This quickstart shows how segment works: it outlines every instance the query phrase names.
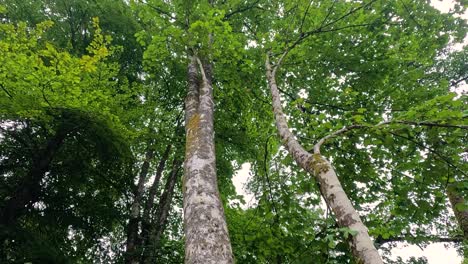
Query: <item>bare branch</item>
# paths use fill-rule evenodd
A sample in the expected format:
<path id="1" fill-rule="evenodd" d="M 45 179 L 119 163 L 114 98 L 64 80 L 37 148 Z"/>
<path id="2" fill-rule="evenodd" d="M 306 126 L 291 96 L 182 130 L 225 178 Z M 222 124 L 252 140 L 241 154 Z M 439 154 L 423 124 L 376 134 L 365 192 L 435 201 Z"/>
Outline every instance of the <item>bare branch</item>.
<path id="1" fill-rule="evenodd" d="M 415 243 L 415 239 L 419 240 L 423 242 L 433 242 L 452 243 L 459 243 L 463 242 L 463 238 L 461 237 L 422 237 L 424 238 L 416 237 L 409 237 L 399 236 L 387 238 L 385 239 L 380 236 L 376 238 L 375 243 L 379 245 L 380 246 L 386 243 L 397 242 L 402 242 Z"/>
<path id="2" fill-rule="evenodd" d="M 465 77 L 458 80 L 455 80 L 451 82 L 451 86 L 455 86 L 464 81 L 467 81 L 468 80 L 468 76 Z"/>
<path id="3" fill-rule="evenodd" d="M 354 129 L 367 127 L 368 126 L 360 125 L 353 125 L 351 126 L 345 127 L 334 132 L 322 138 L 314 145 L 313 150 L 315 154 L 320 154 L 320 148 L 322 144 L 326 141 L 331 138 L 347 132 Z"/>

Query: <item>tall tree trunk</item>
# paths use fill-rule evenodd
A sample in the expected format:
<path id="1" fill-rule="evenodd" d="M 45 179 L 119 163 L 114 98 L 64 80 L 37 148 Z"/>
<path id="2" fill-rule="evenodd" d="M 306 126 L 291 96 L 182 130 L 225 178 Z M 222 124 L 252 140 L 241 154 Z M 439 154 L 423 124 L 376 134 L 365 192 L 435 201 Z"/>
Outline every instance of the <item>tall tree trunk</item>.
<path id="1" fill-rule="evenodd" d="M 185 127 L 186 131 L 186 143 L 183 186 L 184 202 L 185 261 L 186 264 L 204 263 L 209 264 L 215 264 L 233 263 L 232 251 L 222 203 L 219 194 L 217 182 L 214 137 L 214 127 L 213 120 L 214 108 L 211 72 L 211 65 L 202 63 L 195 55 L 188 66 L 188 91 L 185 103 L 186 117 Z M 199 75 L 197 69 L 197 62 L 199 66 Z"/>
<path id="2" fill-rule="evenodd" d="M 351 250 L 358 263 L 369 264 L 379 264 L 383 262 L 370 237 L 367 230 L 343 189 L 335 172 L 331 165 L 320 153 L 319 148 L 314 148 L 314 154 L 307 152 L 300 144 L 289 129 L 286 118 L 283 112 L 279 91 L 275 79 L 275 74 L 277 67 L 272 69 L 269 59 L 269 55 L 267 55 L 266 64 L 266 74 L 269 87 L 271 91 L 273 108 L 277 129 L 283 143 L 298 165 L 315 176 L 320 186 L 321 193 L 327 204 L 334 213 L 340 227 L 346 227 L 358 232 L 349 239 Z"/>
<path id="3" fill-rule="evenodd" d="M 457 183 L 453 183 L 448 186 L 447 191 L 447 195 L 452 208 L 460 228 L 463 233 L 463 243 L 464 259 L 463 263 L 468 263 L 468 209 L 459 206 L 461 205 L 465 205 L 466 201 L 463 195 L 457 188 Z"/>
<path id="4" fill-rule="evenodd" d="M 447 189 L 447 195 L 456 218 L 460 228 L 463 233 L 463 235 L 464 239 L 468 239 L 468 210 L 465 208 L 459 206 L 465 204 L 465 199 L 461 193 L 457 188 L 457 183 L 454 184 L 450 184 Z"/>
<path id="5" fill-rule="evenodd" d="M 142 258 L 142 263 L 156 263 L 154 258 L 156 252 L 159 247 L 159 243 L 162 235 L 165 229 L 166 224 L 172 200 L 174 189 L 182 163 L 179 159 L 175 158 L 172 165 L 171 171 L 168 176 L 163 193 L 161 195 L 154 223 L 151 225 L 149 238 L 145 252 L 149 252 Z"/>
<path id="6" fill-rule="evenodd" d="M 162 155 L 157 168 L 154 180 L 150 188 L 148 198 L 145 205 L 142 217 L 142 221 L 141 244 L 143 247 L 143 260 L 148 253 L 149 255 L 150 249 L 146 247 L 148 247 L 149 241 L 149 237 L 151 226 L 151 222 L 150 215 L 151 217 L 151 212 L 154 206 L 154 201 L 159 185 L 159 183 L 172 147 L 172 144 L 168 144 Z"/>
<path id="7" fill-rule="evenodd" d="M 140 217 L 141 202 L 143 197 L 144 191 L 144 185 L 146 180 L 150 165 L 151 160 L 154 158 L 154 150 L 152 149 L 151 142 L 149 142 L 145 156 L 145 159 L 142 165 L 137 185 L 134 196 L 134 200 L 131 207 L 131 213 L 129 222 L 127 230 L 127 246 L 126 250 L 125 263 L 129 264 L 138 263 L 138 252 L 137 254 L 136 249 L 138 242 L 138 236 Z"/>

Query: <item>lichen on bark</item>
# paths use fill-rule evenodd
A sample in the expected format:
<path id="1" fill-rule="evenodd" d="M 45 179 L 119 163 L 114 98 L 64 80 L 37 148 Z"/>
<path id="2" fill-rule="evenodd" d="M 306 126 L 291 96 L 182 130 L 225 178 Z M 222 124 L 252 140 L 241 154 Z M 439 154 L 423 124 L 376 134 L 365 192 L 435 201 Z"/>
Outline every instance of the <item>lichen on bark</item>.
<path id="1" fill-rule="evenodd" d="M 326 160 L 321 156 L 321 154 L 316 153 L 312 155 L 311 156 L 307 162 L 308 171 L 312 172 L 314 175 L 318 175 L 321 173 L 326 173 L 330 170 L 330 166 Z"/>

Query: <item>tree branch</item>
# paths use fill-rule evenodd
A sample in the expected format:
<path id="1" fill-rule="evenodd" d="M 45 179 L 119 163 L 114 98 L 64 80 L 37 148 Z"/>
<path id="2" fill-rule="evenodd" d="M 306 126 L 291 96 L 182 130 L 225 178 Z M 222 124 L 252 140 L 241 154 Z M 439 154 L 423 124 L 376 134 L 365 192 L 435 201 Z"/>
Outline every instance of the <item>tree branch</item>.
<path id="1" fill-rule="evenodd" d="M 383 236 L 378 236 L 375 241 L 375 242 L 378 246 L 379 247 L 386 243 L 397 242 L 398 242 L 418 243 L 413 240 L 421 240 L 421 242 L 438 242 L 445 243 L 443 242 L 450 243 L 459 243 L 463 242 L 463 238 L 461 237 L 426 237 L 422 238 L 414 237 L 415 238 L 409 237 L 399 236 L 387 238 L 385 239 L 381 237 Z"/>
<path id="2" fill-rule="evenodd" d="M 13 98 L 13 96 L 11 94 L 1 82 L 0 85 L 0 89 L 1 87 L 3 91 L 11 98 Z"/>
<path id="3" fill-rule="evenodd" d="M 239 7 L 239 8 L 229 13 L 224 16 L 223 20 L 227 20 L 234 15 L 240 13 L 244 12 L 257 7 L 256 5 L 260 2 L 260 0 L 256 0 L 251 4 L 243 7 Z"/>
<path id="4" fill-rule="evenodd" d="M 320 154 L 320 147 L 328 140 L 341 134 L 343 134 L 354 129 L 365 128 L 375 128 L 386 125 L 395 124 L 417 125 L 418 126 L 441 127 L 455 128 L 468 129 L 468 126 L 464 125 L 459 125 L 443 124 L 427 122 L 422 121 L 422 122 L 411 121 L 399 120 L 392 120 L 379 123 L 374 126 L 368 125 L 353 125 L 346 127 L 340 129 L 320 139 L 313 147 L 314 153 Z M 429 150 L 433 150 L 421 144 L 420 145 Z M 391 132 L 391 134 L 398 135 Z M 440 156 L 442 155 L 437 155 Z"/>
<path id="5" fill-rule="evenodd" d="M 302 33 L 302 29 L 309 10 L 312 3 L 312 0 L 310 0 L 305 12 L 302 18 L 299 30 L 300 33 Z M 335 3 L 334 1 L 333 4 Z M 327 16 L 328 18 L 328 15 Z"/>
<path id="6" fill-rule="evenodd" d="M 202 63 L 198 57 L 196 57 L 197 62 L 200 68 L 201 76 L 202 74 L 202 79 L 204 83 L 208 83 L 208 81 L 204 68 Z"/>
<path id="7" fill-rule="evenodd" d="M 364 4 L 356 8 L 351 10 L 347 13 L 343 15 L 337 19 L 322 26 L 318 29 L 323 28 L 324 28 L 334 24 L 342 20 L 360 10 L 372 4 L 378 0 L 372 0 L 366 4 Z"/>
<path id="8" fill-rule="evenodd" d="M 451 86 L 455 86 L 464 81 L 467 81 L 468 80 L 468 76 L 465 77 L 458 80 L 455 80 L 451 82 Z"/>
<path id="9" fill-rule="evenodd" d="M 417 145 L 429 151 L 437 156 L 442 160 L 465 176 L 468 176 L 468 174 L 459 168 L 437 151 L 432 148 L 425 145 L 411 138 L 407 137 L 391 132 L 388 132 L 391 134 L 397 137 L 399 137 L 407 140 L 412 142 Z"/>
<path id="10" fill-rule="evenodd" d="M 335 5 L 337 1 L 335 1 L 337 0 L 333 1 L 332 5 L 328 11 L 327 14 L 324 19 L 320 25 L 320 27 L 321 29 L 331 14 L 333 10 L 334 6 Z"/>

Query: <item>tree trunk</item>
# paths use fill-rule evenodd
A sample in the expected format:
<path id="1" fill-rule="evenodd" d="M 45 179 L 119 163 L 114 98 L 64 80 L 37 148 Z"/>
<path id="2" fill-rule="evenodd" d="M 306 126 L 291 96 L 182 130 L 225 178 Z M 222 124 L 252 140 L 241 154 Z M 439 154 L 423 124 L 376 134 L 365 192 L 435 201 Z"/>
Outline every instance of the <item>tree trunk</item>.
<path id="1" fill-rule="evenodd" d="M 447 187 L 447 195 L 452 208 L 458 223 L 459 227 L 463 233 L 463 247 L 464 259 L 463 263 L 468 262 L 468 247 L 467 249 L 468 241 L 468 210 L 465 208 L 461 208 L 456 205 L 465 205 L 466 201 L 463 195 L 457 188 L 458 182 L 451 184 Z"/>
<path id="2" fill-rule="evenodd" d="M 447 189 L 447 195 L 449 199 L 452 208 L 460 228 L 463 233 L 464 240 L 468 239 L 468 210 L 463 208 L 460 208 L 456 205 L 463 205 L 465 204 L 465 200 L 463 196 L 457 189 L 457 183 L 453 184 L 450 184 Z"/>
<path id="3" fill-rule="evenodd" d="M 131 213 L 129 222 L 127 230 L 127 245 L 126 252 L 125 263 L 130 264 L 138 263 L 138 254 L 136 251 L 136 247 L 138 243 L 138 231 L 141 203 L 143 197 L 144 191 L 144 185 L 146 180 L 150 165 L 151 160 L 154 158 L 154 150 L 150 147 L 151 143 L 148 143 L 148 148 L 146 152 L 145 159 L 142 165 L 138 181 L 137 188 L 134 195 L 134 200 L 131 207 Z"/>
<path id="4" fill-rule="evenodd" d="M 151 218 L 150 220 L 151 211 L 154 206 L 154 201 L 159 185 L 160 180 L 165 167 L 166 162 L 169 157 L 170 152 L 173 144 L 168 144 L 162 155 L 157 168 L 154 180 L 150 188 L 148 198 L 145 205 L 142 218 L 142 225 L 141 240 L 142 240 L 141 244 L 143 247 L 143 259 L 150 252 L 149 248 L 147 249 L 149 242 L 149 237 L 151 226 Z"/>
<path id="5" fill-rule="evenodd" d="M 215 264 L 233 263 L 232 251 L 222 204 L 219 194 L 217 182 L 214 137 L 214 126 L 213 121 L 214 107 L 210 64 L 203 65 L 201 61 L 194 56 L 188 67 L 188 91 L 185 103 L 186 119 L 185 125 L 186 131 L 186 143 L 183 186 L 184 202 L 185 259 L 186 264 L 202 263 L 207 264 Z M 199 66 L 199 75 L 197 69 L 197 62 Z"/>
<path id="6" fill-rule="evenodd" d="M 286 118 L 283 112 L 279 93 L 275 78 L 275 72 L 276 68 L 272 70 L 269 60 L 269 55 L 267 55 L 266 66 L 266 74 L 269 87 L 271 91 L 274 115 L 278 132 L 284 145 L 297 163 L 302 168 L 315 176 L 320 186 L 321 193 L 327 204 L 333 212 L 340 227 L 346 227 L 351 229 L 357 231 L 356 235 L 351 237 L 349 241 L 352 253 L 359 263 L 368 264 L 379 264 L 383 262 L 368 234 L 367 228 L 363 223 L 344 191 L 331 164 L 321 155 L 318 149 L 312 154 L 306 151 L 299 143 L 289 129 Z"/>
<path id="7" fill-rule="evenodd" d="M 175 185 L 177 181 L 178 176 L 181 166 L 181 161 L 175 158 L 173 162 L 171 171 L 166 181 L 165 187 L 163 192 L 159 200 L 159 204 L 157 213 L 155 219 L 154 223 L 151 225 L 150 232 L 145 252 L 149 253 L 142 259 L 142 263 L 156 263 L 154 258 L 156 252 L 159 247 L 159 243 L 162 235 L 165 229 L 167 219 L 169 212 Z"/>

